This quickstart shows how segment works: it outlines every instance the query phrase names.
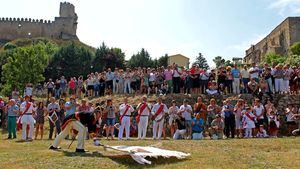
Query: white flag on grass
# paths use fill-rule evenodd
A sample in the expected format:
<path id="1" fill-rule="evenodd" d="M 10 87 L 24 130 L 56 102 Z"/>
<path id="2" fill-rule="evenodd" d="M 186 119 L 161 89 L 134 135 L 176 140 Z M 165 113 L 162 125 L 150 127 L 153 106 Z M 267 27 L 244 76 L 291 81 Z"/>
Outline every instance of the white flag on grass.
<path id="1" fill-rule="evenodd" d="M 128 153 L 134 160 L 140 164 L 151 164 L 151 161 L 150 161 L 144 158 L 149 157 L 156 157 L 154 158 L 162 157 L 166 158 L 175 157 L 179 159 L 182 159 L 187 157 L 191 155 L 188 153 L 183 153 L 183 152 L 167 150 L 149 146 L 144 146 L 146 147 L 140 146 L 110 146 L 104 145 L 105 148 L 107 148 L 123 152 Z"/>

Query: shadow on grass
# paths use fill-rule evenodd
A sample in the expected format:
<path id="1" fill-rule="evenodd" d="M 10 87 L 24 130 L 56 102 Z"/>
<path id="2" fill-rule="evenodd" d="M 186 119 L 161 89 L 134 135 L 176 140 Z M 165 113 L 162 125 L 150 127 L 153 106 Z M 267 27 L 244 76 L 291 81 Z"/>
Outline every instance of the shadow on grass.
<path id="1" fill-rule="evenodd" d="M 143 165 L 139 164 L 135 161 L 132 159 L 130 155 L 115 155 L 111 156 L 105 156 L 111 159 L 113 161 L 119 164 L 121 164 L 126 166 L 129 168 L 153 168 L 157 167 L 161 165 L 172 164 L 174 164 L 187 161 L 190 158 L 182 159 L 178 159 L 174 157 L 170 158 L 165 158 L 161 157 L 157 158 L 145 158 L 150 161 L 151 161 L 151 164 L 149 165 L 147 164 Z"/>
<path id="2" fill-rule="evenodd" d="M 83 153 L 79 153 L 73 152 L 62 150 L 58 150 L 56 151 L 63 152 L 64 155 L 70 157 L 78 156 L 81 157 L 105 157 L 105 156 L 97 151 Z"/>

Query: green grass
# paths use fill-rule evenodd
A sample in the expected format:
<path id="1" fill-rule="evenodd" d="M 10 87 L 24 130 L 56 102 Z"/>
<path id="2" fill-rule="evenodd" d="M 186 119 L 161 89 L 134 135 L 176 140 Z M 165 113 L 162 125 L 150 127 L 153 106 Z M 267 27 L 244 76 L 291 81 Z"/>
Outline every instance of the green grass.
<path id="1" fill-rule="evenodd" d="M 168 159 L 151 159 L 152 165 L 139 165 L 129 157 L 121 153 L 113 151 L 105 150 L 101 147 L 94 147 L 91 140 L 86 141 L 86 148 L 91 152 L 84 154 L 80 154 L 74 153 L 77 142 L 74 142 L 70 149 L 66 149 L 71 142 L 68 139 L 62 142 L 61 146 L 63 149 L 59 151 L 50 151 L 48 148 L 52 141 L 44 140 L 36 140 L 32 142 L 19 142 L 16 140 L 6 140 L 6 134 L 3 134 L 0 140 L 0 169 L 9 169 L 36 168 L 40 169 L 47 168 L 51 169 L 72 168 L 80 168 L 84 169 L 91 168 L 181 168 L 270 168 L 299 168 L 300 164 L 300 138 L 292 137 L 288 138 L 268 139 L 249 139 L 211 140 L 205 140 L 197 141 L 187 140 L 175 141 L 171 140 L 155 141 L 151 140 L 141 141 L 136 140 L 126 141 L 100 141 L 104 144 L 113 145 L 157 145 L 162 148 L 187 152 L 192 155 L 188 158 L 183 160 L 179 160 L 174 158 Z"/>

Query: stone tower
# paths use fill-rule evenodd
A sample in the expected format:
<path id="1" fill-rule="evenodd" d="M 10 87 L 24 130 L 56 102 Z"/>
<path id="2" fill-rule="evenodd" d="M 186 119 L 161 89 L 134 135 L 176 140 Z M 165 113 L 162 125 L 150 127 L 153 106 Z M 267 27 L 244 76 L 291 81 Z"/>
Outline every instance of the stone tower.
<path id="1" fill-rule="evenodd" d="M 44 37 L 56 39 L 78 39 L 76 34 L 77 26 L 77 20 L 78 18 L 76 12 L 75 14 L 75 9 L 74 5 L 67 2 L 62 2 L 64 3 L 60 3 L 59 17 L 55 17 L 54 21 L 45 21 L 41 19 L 21 18 L 0 18 L 0 40 L 12 40 L 20 38 L 27 38 Z"/>

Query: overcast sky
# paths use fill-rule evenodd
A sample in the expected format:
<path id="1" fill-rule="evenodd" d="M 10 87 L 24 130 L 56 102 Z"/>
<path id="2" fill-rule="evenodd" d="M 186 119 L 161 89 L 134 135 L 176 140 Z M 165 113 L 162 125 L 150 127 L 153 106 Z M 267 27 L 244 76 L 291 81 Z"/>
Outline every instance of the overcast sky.
<path id="1" fill-rule="evenodd" d="M 75 6 L 76 13 L 78 14 L 78 24 L 77 35 L 81 41 L 91 46 L 97 47 L 104 41 L 109 47 L 118 47 L 125 51 L 127 59 L 142 48 L 145 48 L 153 58 L 161 56 L 167 53 L 170 55 L 180 53 L 190 58 L 192 63 L 200 51 L 206 57 L 210 65 L 213 65 L 212 59 L 219 55 L 229 59 L 233 57 L 243 57 L 246 49 L 261 39 L 280 23 L 288 16 L 299 16 L 300 12 L 300 0 L 70 0 Z M 1 4 L 0 17 L 30 17 L 36 19 L 41 19 L 54 20 L 54 17 L 59 15 L 59 4 L 60 0 L 3 0 Z"/>

